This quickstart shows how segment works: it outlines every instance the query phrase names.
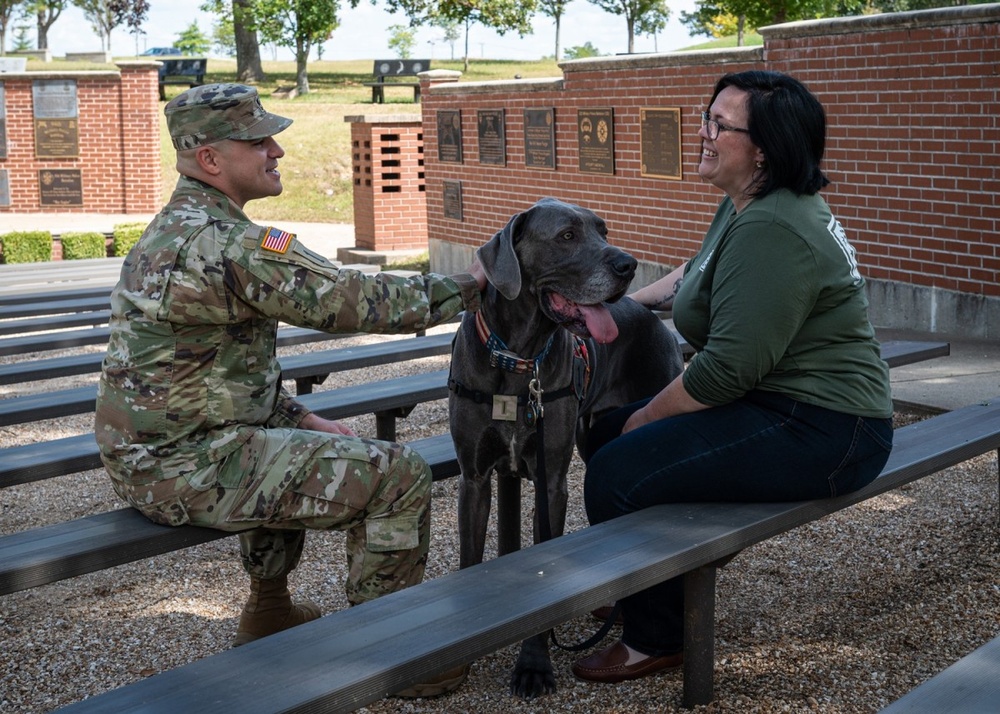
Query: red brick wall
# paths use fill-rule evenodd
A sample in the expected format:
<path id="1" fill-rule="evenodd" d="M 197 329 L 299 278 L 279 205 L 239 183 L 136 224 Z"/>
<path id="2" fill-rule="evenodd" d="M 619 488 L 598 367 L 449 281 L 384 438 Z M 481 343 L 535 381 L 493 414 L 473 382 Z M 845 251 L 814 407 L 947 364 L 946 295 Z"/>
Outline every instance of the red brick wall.
<path id="1" fill-rule="evenodd" d="M 722 194 L 697 176 L 699 113 L 706 107 L 715 81 L 724 73 L 757 67 L 786 72 L 803 80 L 825 105 L 829 122 L 825 169 L 834 184 L 823 191 L 855 245 L 869 277 L 990 297 L 1000 296 L 1000 45 L 1000 5 L 981 6 L 790 24 L 763 29 L 764 48 L 607 58 L 562 63 L 562 80 L 433 85 L 423 93 L 429 236 L 462 246 L 479 246 L 513 215 L 547 194 L 593 208 L 608 221 L 611 241 L 651 264 L 677 265 L 695 250 Z M 677 107 L 681 110 L 683 180 L 676 181 L 641 176 L 640 108 Z M 579 172 L 577 109 L 613 108 L 616 172 L 610 177 Z M 556 171 L 527 169 L 524 158 L 523 109 L 551 107 L 556 111 Z M 506 107 L 507 166 L 479 164 L 476 110 Z M 439 163 L 435 133 L 437 110 L 462 109 L 463 164 Z M 462 181 L 462 221 L 443 217 L 443 181 Z"/>
<path id="2" fill-rule="evenodd" d="M 374 116 L 368 117 L 347 117 L 351 124 L 355 242 L 355 248 L 377 251 L 422 249 L 427 247 L 427 216 L 425 194 L 423 132 L 419 116 Z"/>
<path id="3" fill-rule="evenodd" d="M 122 62 L 118 71 L 66 72 L 32 72 L 0 75 L 5 88 L 7 143 L 7 159 L 0 159 L 0 168 L 7 171 L 10 190 L 10 207 L 0 207 L 0 212 L 119 213 L 155 212 L 160 208 L 161 173 L 158 113 L 157 64 L 149 62 Z M 37 158 L 35 154 L 32 103 L 32 81 L 42 79 L 75 79 L 77 90 L 79 146 L 79 156 L 70 158 Z M 80 169 L 83 204 L 78 206 L 41 206 L 39 189 L 39 171 L 46 169 Z"/>

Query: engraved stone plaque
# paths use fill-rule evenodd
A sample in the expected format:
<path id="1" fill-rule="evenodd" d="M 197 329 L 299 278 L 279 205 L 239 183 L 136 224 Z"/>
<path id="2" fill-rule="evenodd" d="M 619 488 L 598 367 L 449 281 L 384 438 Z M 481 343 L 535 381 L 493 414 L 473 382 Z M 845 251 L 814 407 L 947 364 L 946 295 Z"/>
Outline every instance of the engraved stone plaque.
<path id="1" fill-rule="evenodd" d="M 5 159 L 7 155 L 6 128 L 5 93 L 5 88 L 3 82 L 0 82 L 0 159 Z"/>
<path id="2" fill-rule="evenodd" d="M 11 204 L 8 173 L 7 169 L 0 169 L 0 206 L 10 206 Z"/>
<path id="3" fill-rule="evenodd" d="M 459 220 L 463 220 L 462 196 L 462 186 L 460 181 L 452 180 L 443 180 L 444 217 Z"/>
<path id="4" fill-rule="evenodd" d="M 75 80 L 36 80 L 32 82 L 33 116 L 37 119 L 69 119 L 78 117 L 77 98 L 77 88 Z"/>
<path id="5" fill-rule="evenodd" d="M 437 114 L 438 158 L 440 162 L 453 163 L 463 163 L 461 115 L 460 110 L 439 110 Z"/>
<path id="6" fill-rule="evenodd" d="M 648 108 L 640 110 L 641 172 L 641 176 L 682 180 L 680 112 L 680 108 Z"/>
<path id="7" fill-rule="evenodd" d="M 544 108 L 542 109 L 524 109 L 525 163 L 527 167 L 535 168 L 556 169 L 555 144 L 555 127 L 554 108 Z"/>
<path id="8" fill-rule="evenodd" d="M 83 204 L 81 173 L 80 169 L 44 169 L 39 171 L 40 204 L 44 206 L 75 206 Z"/>
<path id="9" fill-rule="evenodd" d="M 494 109 L 492 110 L 478 110 L 477 115 L 478 143 L 479 147 L 479 163 L 506 166 L 505 109 Z"/>
<path id="10" fill-rule="evenodd" d="M 614 133 L 613 108 L 604 109 L 578 109 L 578 134 L 579 168 L 580 172 L 614 175 Z"/>

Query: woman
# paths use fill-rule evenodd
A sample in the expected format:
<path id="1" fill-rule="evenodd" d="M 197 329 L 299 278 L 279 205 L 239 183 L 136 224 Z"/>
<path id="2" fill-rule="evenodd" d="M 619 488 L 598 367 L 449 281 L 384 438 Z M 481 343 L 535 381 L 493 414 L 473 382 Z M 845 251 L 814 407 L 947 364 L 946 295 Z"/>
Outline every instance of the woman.
<path id="1" fill-rule="evenodd" d="M 774 72 L 751 71 L 723 76 L 702 119 L 699 174 L 726 194 L 694 259 L 631 296 L 651 308 L 672 309 L 676 328 L 697 351 L 685 372 L 650 400 L 626 406 L 596 424 L 588 444 L 585 504 L 592 524 L 657 504 L 706 501 L 783 501 L 829 497 L 855 490 L 874 480 L 886 463 L 892 443 L 892 408 L 888 373 L 867 314 L 867 300 L 853 249 L 818 191 L 829 183 L 820 168 L 825 139 L 825 114 L 818 100 L 797 80 Z M 574 664 L 574 675 L 588 681 L 619 682 L 678 667 L 683 661 L 683 590 L 680 576 L 622 600 L 624 626 L 621 641 Z"/>

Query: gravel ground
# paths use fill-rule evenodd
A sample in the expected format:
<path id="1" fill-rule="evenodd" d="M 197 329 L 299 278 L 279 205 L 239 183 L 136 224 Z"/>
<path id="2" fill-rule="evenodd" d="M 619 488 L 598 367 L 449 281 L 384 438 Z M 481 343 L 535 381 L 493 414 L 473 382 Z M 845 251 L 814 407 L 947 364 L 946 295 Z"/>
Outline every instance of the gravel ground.
<path id="1" fill-rule="evenodd" d="M 720 573 L 718 584 L 716 702 L 694 712 L 797 712 L 866 713 L 878 710 L 1000 632 L 997 458 L 992 453 L 748 549 Z M 247 589 L 235 539 L 226 539 L 0 598 L 0 713 L 42 713 L 228 648 Z M 458 692 L 431 700 L 384 700 L 360 710 L 374 714 L 405 712 L 480 713 L 616 712 L 679 711 L 682 676 L 674 672 L 622 685 L 596 685 L 575 681 L 569 671 L 575 654 L 553 653 L 559 688 L 556 694 L 526 703 L 507 694 L 507 680 L 517 652 L 513 646 L 476 661 L 466 684 Z M 0 498 L 0 534 L 120 507 L 102 472 L 95 471 L 4 489 Z M 345 607 L 343 537 L 336 533 L 312 533 L 291 586 L 330 612 Z M 427 577 L 435 577 L 458 568 L 456 517 L 457 483 L 454 479 L 434 485 L 433 538 Z M 92 431 L 92 414 L 0 430 L 0 447 Z M 399 438 L 404 441 L 447 431 L 447 408 L 443 401 L 420 406 L 400 424 Z M 333 375 L 321 389 L 445 367 L 446 358 L 430 358 L 406 364 Z M 94 382 L 93 376 L 1 387 L 0 398 Z M 581 496 L 582 466 L 573 462 L 568 532 L 586 526 Z M 593 633 L 596 623 L 582 617 L 559 628 L 561 642 L 577 641 Z M 350 419 L 357 433 L 374 434 L 373 418 Z M 531 488 L 524 488 L 524 514 L 531 513 Z M 282 350 L 284 355 L 320 344 Z M 901 413 L 900 422 L 918 417 Z"/>

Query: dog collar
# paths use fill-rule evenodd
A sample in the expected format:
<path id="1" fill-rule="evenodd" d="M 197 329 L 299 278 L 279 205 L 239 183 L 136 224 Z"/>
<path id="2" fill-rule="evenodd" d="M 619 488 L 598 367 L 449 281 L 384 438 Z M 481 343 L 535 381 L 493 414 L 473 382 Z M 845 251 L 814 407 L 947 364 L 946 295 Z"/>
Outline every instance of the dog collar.
<path id="1" fill-rule="evenodd" d="M 521 357 L 510 351 L 508 347 L 487 325 L 481 310 L 475 312 L 477 333 L 490 354 L 490 365 L 507 371 L 517 373 L 525 373 L 534 372 L 539 364 L 544 360 L 550 349 L 554 339 L 554 335 L 548 340 L 544 348 L 536 357 L 529 359 Z"/>

